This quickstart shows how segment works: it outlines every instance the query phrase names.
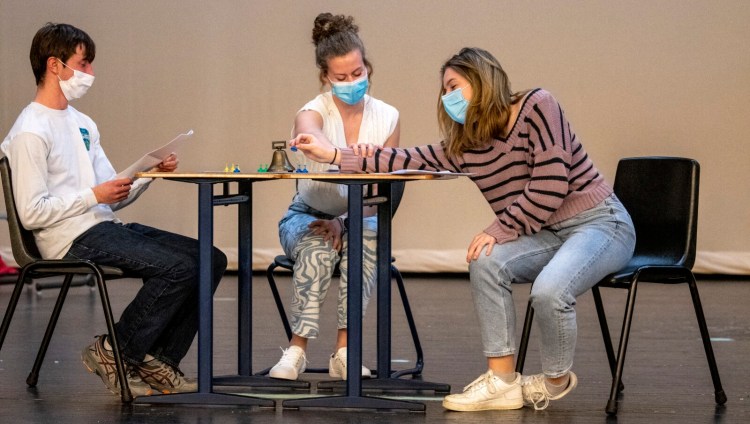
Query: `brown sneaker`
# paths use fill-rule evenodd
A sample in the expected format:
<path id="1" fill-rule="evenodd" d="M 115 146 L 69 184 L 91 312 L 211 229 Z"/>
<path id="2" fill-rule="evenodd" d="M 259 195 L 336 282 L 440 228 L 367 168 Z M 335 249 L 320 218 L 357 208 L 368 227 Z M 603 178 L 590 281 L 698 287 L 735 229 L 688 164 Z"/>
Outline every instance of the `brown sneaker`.
<path id="1" fill-rule="evenodd" d="M 104 343 L 105 335 L 95 337 L 98 338 L 93 344 L 85 348 L 82 353 L 82 362 L 89 372 L 99 375 L 109 390 L 116 395 L 120 395 L 120 385 L 118 384 L 116 363 L 112 351 L 105 348 Z M 153 392 L 152 388 L 142 380 L 132 367 L 126 365 L 126 373 L 127 383 L 133 397 L 146 396 L 150 396 Z"/>
<path id="2" fill-rule="evenodd" d="M 152 388 L 163 394 L 193 392 L 198 392 L 198 387 L 197 380 L 190 378 L 186 378 L 179 368 L 171 366 L 158 359 L 154 358 L 135 367 L 142 381 L 148 384 Z"/>

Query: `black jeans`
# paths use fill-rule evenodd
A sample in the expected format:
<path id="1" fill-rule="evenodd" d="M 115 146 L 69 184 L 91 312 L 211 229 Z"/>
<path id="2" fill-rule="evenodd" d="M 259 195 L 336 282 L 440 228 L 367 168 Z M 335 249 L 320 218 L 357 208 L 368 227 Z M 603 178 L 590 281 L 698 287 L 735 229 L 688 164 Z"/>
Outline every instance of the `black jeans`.
<path id="1" fill-rule="evenodd" d="M 123 224 L 103 222 L 89 229 L 74 241 L 65 257 L 91 260 L 100 265 L 114 266 L 122 269 L 129 276 L 142 278 L 144 283 L 132 301 L 125 309 L 116 325 L 116 330 L 121 350 L 126 362 L 140 364 L 148 353 L 168 364 L 177 366 L 188 351 L 197 332 L 198 323 L 199 247 L 198 240 L 135 223 Z M 215 291 L 227 265 L 227 258 L 220 250 L 213 248 L 213 290 Z"/>

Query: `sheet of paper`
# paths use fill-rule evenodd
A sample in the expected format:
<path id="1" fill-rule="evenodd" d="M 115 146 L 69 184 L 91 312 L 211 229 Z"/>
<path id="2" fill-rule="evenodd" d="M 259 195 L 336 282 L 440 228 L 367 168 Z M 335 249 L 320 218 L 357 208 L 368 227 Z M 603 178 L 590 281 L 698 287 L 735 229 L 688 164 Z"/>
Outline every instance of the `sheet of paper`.
<path id="1" fill-rule="evenodd" d="M 177 153 L 185 143 L 193 134 L 193 130 L 189 130 L 187 133 L 181 134 L 164 146 L 146 154 L 139 159 L 124 170 L 117 174 L 116 178 L 133 178 L 137 172 L 143 172 L 149 170 L 163 161 L 168 156 L 172 153 Z"/>
<path id="2" fill-rule="evenodd" d="M 462 176 L 468 176 L 475 175 L 472 173 L 459 173 L 447 171 L 433 171 L 427 170 L 405 169 L 389 172 L 389 174 L 398 175 L 439 175 Z"/>

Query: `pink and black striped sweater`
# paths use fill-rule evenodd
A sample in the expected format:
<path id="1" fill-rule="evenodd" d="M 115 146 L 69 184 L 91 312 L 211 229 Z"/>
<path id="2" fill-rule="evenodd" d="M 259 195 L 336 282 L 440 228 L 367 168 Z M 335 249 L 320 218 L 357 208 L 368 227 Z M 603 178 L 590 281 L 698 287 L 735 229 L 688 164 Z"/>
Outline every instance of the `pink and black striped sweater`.
<path id="1" fill-rule="evenodd" d="M 548 91 L 536 89 L 526 96 L 518 117 L 508 137 L 504 139 L 493 139 L 483 148 L 466 151 L 458 158 L 450 160 L 440 144 L 406 148 L 386 148 L 378 150 L 372 158 L 364 158 L 354 155 L 351 149 L 342 150 L 341 169 L 345 172 L 387 172 L 403 169 L 411 169 L 473 173 L 472 179 L 493 209 L 497 218 L 483 231 L 495 237 L 498 243 L 508 242 L 522 235 L 534 234 L 544 227 L 563 221 L 595 206 L 611 194 L 612 189 L 595 167 L 572 130 L 560 105 Z"/>

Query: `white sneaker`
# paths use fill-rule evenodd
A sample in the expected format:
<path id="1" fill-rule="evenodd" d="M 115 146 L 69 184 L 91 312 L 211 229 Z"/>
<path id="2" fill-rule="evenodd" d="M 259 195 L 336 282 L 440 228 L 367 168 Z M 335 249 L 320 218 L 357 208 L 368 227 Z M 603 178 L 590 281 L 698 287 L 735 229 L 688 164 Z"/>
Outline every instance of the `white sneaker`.
<path id="1" fill-rule="evenodd" d="M 297 346 L 291 346 L 287 349 L 282 349 L 283 355 L 279 361 L 269 372 L 269 377 L 288 380 L 297 380 L 299 374 L 305 371 L 306 367 L 306 356 L 304 350 Z"/>
<path id="2" fill-rule="evenodd" d="M 336 378 L 340 378 L 343 380 L 347 380 L 347 348 L 342 346 L 336 353 L 331 355 L 329 362 L 329 376 Z M 362 365 L 361 373 L 362 377 L 368 378 L 371 377 L 371 372 L 366 366 Z"/>
<path id="3" fill-rule="evenodd" d="M 524 406 L 522 391 L 520 383 L 522 377 L 518 374 L 512 383 L 506 383 L 501 379 L 493 374 L 492 370 L 488 370 L 485 374 L 483 374 L 463 389 L 463 393 L 449 395 L 445 397 L 442 404 L 445 409 L 456 411 L 506 410 L 513 409 L 520 409 Z"/>
<path id="4" fill-rule="evenodd" d="M 544 374 L 539 374 L 528 376 L 523 376 L 520 383 L 522 387 L 524 405 L 529 406 L 533 406 L 537 410 L 542 410 L 548 407 L 550 400 L 556 400 L 561 398 L 567 394 L 575 388 L 577 384 L 577 377 L 573 372 L 569 372 L 569 382 L 567 387 L 560 393 L 554 396 L 550 394 L 546 387 Z"/>

